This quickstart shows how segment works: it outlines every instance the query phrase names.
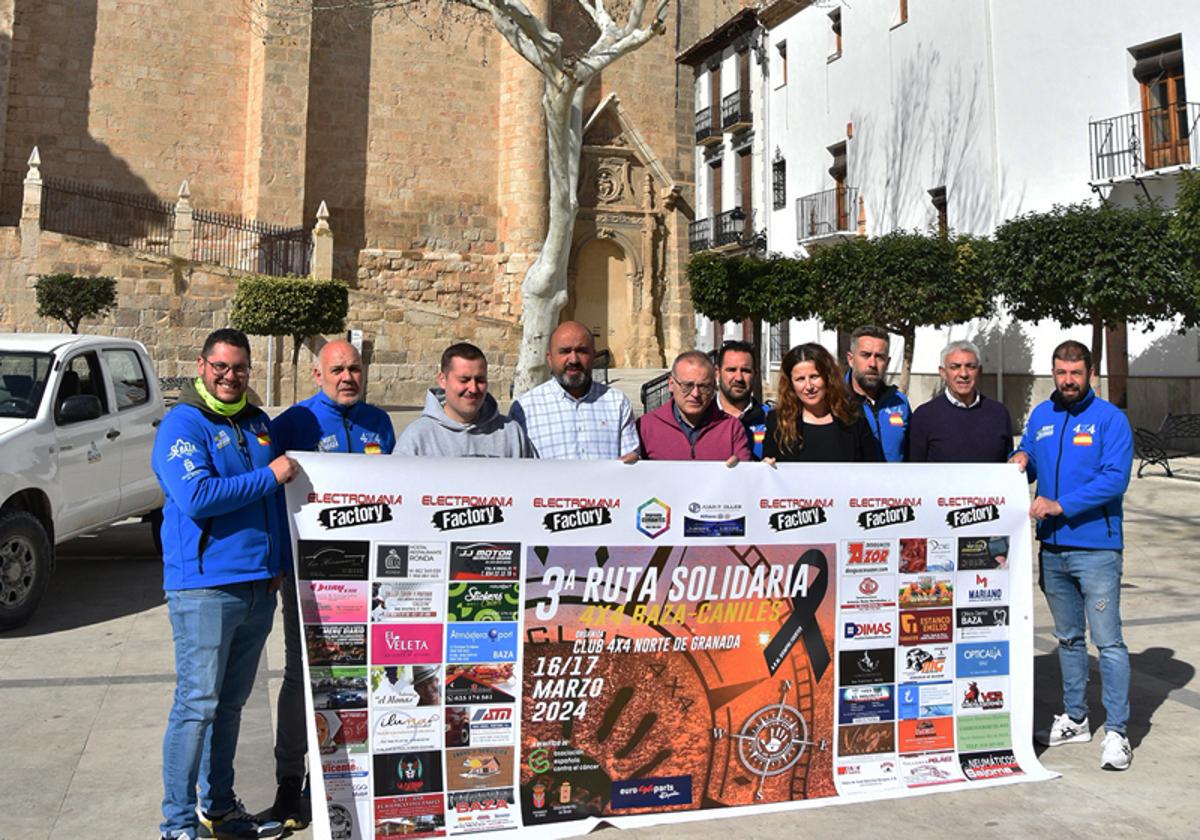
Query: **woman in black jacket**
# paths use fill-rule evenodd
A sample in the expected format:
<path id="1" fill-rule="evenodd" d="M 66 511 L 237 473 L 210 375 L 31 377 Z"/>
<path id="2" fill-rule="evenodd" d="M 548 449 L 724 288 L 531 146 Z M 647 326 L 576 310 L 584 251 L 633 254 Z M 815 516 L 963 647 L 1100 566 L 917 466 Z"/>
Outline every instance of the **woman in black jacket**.
<path id="1" fill-rule="evenodd" d="M 768 413 L 763 452 L 764 462 L 876 462 L 881 460 L 879 446 L 861 413 L 846 395 L 838 366 L 827 350 L 819 344 L 809 343 L 792 348 L 783 358 L 777 387 L 778 407 Z"/>

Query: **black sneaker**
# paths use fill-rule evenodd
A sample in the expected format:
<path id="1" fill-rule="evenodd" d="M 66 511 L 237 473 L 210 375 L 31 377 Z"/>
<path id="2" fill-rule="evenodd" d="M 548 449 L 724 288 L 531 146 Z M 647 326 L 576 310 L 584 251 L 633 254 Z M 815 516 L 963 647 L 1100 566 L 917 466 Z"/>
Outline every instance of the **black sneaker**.
<path id="1" fill-rule="evenodd" d="M 235 806 L 222 814 L 214 814 L 201 811 L 199 815 L 199 838 L 215 838 L 219 840 L 256 840 L 256 838 L 273 838 L 281 836 L 285 830 L 283 824 L 277 821 L 260 819 L 246 811 L 240 800 L 235 800 Z"/>
<path id="2" fill-rule="evenodd" d="M 286 829 L 297 830 L 306 827 L 311 819 L 311 801 L 302 779 L 296 778 L 285 778 L 279 782 L 274 803 L 270 812 L 271 819 L 280 822 Z"/>

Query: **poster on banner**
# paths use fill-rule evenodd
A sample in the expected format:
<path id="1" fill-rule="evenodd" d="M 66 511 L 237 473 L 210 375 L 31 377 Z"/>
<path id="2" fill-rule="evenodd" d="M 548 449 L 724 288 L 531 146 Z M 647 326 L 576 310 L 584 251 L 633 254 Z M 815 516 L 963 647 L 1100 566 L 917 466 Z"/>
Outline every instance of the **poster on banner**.
<path id="1" fill-rule="evenodd" d="M 303 473 L 287 488 L 307 670 L 311 748 L 323 771 L 314 777 L 314 836 L 345 838 L 473 836 L 569 837 L 588 833 L 600 822 L 629 826 L 903 796 L 935 786 L 944 791 L 1051 778 L 1032 754 L 1032 557 L 1024 479 L 1009 466 L 889 465 L 888 486 L 905 486 L 902 497 L 880 487 L 879 466 L 720 464 L 426 460 L 295 453 Z"/>

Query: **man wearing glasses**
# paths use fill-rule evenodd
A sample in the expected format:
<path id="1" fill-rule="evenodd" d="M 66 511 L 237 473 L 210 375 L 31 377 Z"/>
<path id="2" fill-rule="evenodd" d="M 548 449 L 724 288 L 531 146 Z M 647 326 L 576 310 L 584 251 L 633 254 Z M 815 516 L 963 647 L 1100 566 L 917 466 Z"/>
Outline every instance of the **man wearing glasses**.
<path id="1" fill-rule="evenodd" d="M 731 466 L 751 458 L 749 440 L 744 427 L 738 419 L 720 410 L 714 399 L 716 391 L 716 368 L 705 352 L 694 350 L 679 354 L 673 363 L 668 384 L 672 399 L 654 411 L 640 417 L 637 424 L 641 445 L 640 456 L 648 460 L 709 460 L 724 461 Z"/>
<path id="2" fill-rule="evenodd" d="M 953 341 L 942 350 L 939 373 L 945 384 L 944 394 L 937 395 L 914 411 L 909 424 L 909 462 L 971 463 L 1004 463 L 1012 450 L 1012 430 L 1010 414 L 1004 404 L 984 397 L 978 389 L 978 379 L 981 372 L 980 352 L 971 341 Z"/>
<path id="3" fill-rule="evenodd" d="M 233 790 L 235 756 L 242 708 L 251 693 L 263 645 L 272 625 L 281 571 L 280 486 L 294 479 L 299 466 L 272 441 L 267 414 L 246 402 L 251 357 L 248 339 L 239 330 L 223 329 L 210 334 L 197 361 L 198 377 L 184 388 L 179 403 L 164 417 L 156 437 L 151 463 L 165 493 L 162 532 L 165 588 L 174 641 L 176 686 L 163 745 L 163 838 L 196 838 L 202 825 L 211 837 L 275 837 L 283 833 L 282 823 L 257 819 L 241 805 Z M 197 814 L 197 783 L 201 810 Z"/>

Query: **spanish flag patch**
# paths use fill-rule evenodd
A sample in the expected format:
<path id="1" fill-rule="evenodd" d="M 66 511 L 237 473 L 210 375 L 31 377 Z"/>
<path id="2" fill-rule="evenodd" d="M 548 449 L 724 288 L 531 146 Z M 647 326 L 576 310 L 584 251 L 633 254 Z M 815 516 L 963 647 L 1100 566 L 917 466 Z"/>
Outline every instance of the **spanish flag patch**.
<path id="1" fill-rule="evenodd" d="M 891 413 L 888 420 L 889 424 L 893 426 L 904 426 L 904 418 L 900 414 L 896 413 Z"/>
<path id="2" fill-rule="evenodd" d="M 381 446 L 376 443 L 369 443 L 364 446 L 364 454 L 377 455 L 382 453 Z"/>
<path id="3" fill-rule="evenodd" d="M 757 430 L 753 432 L 753 439 L 756 444 L 760 444 L 764 442 L 765 438 L 765 430 Z"/>
<path id="4" fill-rule="evenodd" d="M 1077 446 L 1091 446 L 1093 442 L 1093 436 L 1089 433 L 1083 432 L 1081 433 L 1076 433 L 1073 437 L 1073 444 Z"/>
<path id="5" fill-rule="evenodd" d="M 269 446 L 271 443 L 271 439 L 269 434 L 265 432 L 261 432 L 256 435 L 256 438 L 259 444 L 263 446 Z"/>

